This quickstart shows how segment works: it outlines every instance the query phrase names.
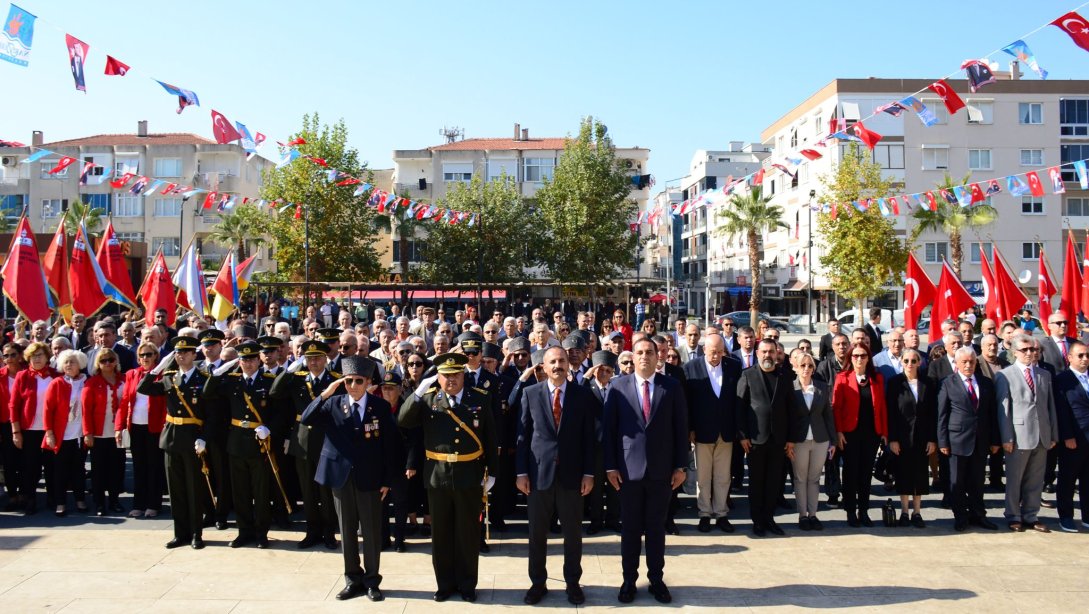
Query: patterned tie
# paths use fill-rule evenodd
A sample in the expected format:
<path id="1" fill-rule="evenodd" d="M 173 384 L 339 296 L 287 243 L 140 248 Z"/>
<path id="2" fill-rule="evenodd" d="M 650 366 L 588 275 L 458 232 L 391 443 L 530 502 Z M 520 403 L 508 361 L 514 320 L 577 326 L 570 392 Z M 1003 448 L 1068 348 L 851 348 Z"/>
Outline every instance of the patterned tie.
<path id="1" fill-rule="evenodd" d="M 1027 383 L 1034 397 L 1036 393 L 1034 379 L 1032 375 L 1031 367 L 1026 367 L 1024 371 L 1024 375 Z"/>
<path id="2" fill-rule="evenodd" d="M 352 427 L 356 430 L 359 430 L 362 426 L 362 422 L 358 412 L 358 403 L 352 403 L 351 408 L 351 414 L 350 418 Z"/>
<path id="3" fill-rule="evenodd" d="M 978 409 L 978 397 L 975 391 L 975 388 L 970 377 L 965 380 L 967 387 L 968 393 L 973 405 L 973 409 Z"/>
<path id="4" fill-rule="evenodd" d="M 476 387 L 476 373 L 473 371 L 468 371 L 466 377 L 466 382 L 469 387 Z"/>
<path id="5" fill-rule="evenodd" d="M 552 412 L 556 429 L 558 430 L 562 412 L 562 406 L 560 398 L 561 394 L 561 389 L 557 387 L 554 391 L 552 406 Z"/>
<path id="6" fill-rule="evenodd" d="M 642 409 L 645 421 L 645 422 L 649 423 L 651 407 L 649 380 L 645 380 L 643 383 L 643 388 Z"/>
<path id="7" fill-rule="evenodd" d="M 1068 351 L 1067 349 L 1067 345 L 1063 337 L 1059 342 L 1061 353 L 1065 361 L 1069 363 L 1067 355 Z"/>

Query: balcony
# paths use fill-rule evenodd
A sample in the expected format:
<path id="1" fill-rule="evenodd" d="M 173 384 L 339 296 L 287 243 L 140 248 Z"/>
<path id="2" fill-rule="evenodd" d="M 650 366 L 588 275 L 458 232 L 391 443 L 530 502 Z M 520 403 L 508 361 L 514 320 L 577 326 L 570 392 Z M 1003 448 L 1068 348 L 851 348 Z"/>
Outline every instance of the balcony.
<path id="1" fill-rule="evenodd" d="M 239 177 L 232 175 L 220 175 L 216 187 L 209 181 L 206 173 L 202 173 L 194 176 L 193 181 L 193 187 L 211 191 L 226 192 L 238 192 L 240 185 L 240 181 Z"/>

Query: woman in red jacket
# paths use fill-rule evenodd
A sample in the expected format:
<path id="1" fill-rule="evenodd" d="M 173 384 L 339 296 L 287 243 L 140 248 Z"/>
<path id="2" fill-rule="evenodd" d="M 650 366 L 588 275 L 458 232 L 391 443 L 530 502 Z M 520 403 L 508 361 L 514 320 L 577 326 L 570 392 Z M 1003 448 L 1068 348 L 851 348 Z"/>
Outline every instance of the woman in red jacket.
<path id="1" fill-rule="evenodd" d="M 833 390 L 832 402 L 839 447 L 843 454 L 843 473 L 842 482 L 843 506 L 847 514 L 848 524 L 853 527 L 873 525 L 868 513 L 873 468 L 879 441 L 887 440 L 887 417 L 883 377 L 873 368 L 870 350 L 865 344 L 855 343 L 848 354 L 853 368 L 837 373 Z"/>
<path id="2" fill-rule="evenodd" d="M 40 342 L 33 342 L 23 351 L 28 368 L 17 374 L 12 389 L 10 405 L 11 425 L 14 446 L 20 450 L 23 461 L 21 474 L 22 480 L 22 497 L 25 504 L 25 514 L 30 515 L 36 513 L 36 490 L 44 470 L 48 492 L 53 479 L 52 471 L 53 455 L 43 451 L 42 445 L 45 433 L 44 418 L 44 405 L 47 386 L 59 375 L 49 364 L 50 350 L 47 344 Z"/>
<path id="3" fill-rule="evenodd" d="M 125 450 L 121 446 L 121 435 L 124 424 L 124 416 L 121 410 L 121 379 L 118 356 L 112 349 L 104 348 L 97 351 L 92 371 L 96 373 L 88 379 L 82 391 L 84 445 L 90 449 L 92 468 L 92 492 L 97 516 L 104 516 L 107 510 L 114 513 L 125 513 L 118 500 L 123 486 L 125 466 Z"/>
<path id="4" fill-rule="evenodd" d="M 163 467 L 164 457 L 159 445 L 159 438 L 165 424 L 165 396 L 150 397 L 137 392 L 138 383 L 159 362 L 159 350 L 154 343 L 143 342 L 137 348 L 138 367 L 125 372 L 119 417 L 121 426 L 129 432 L 134 477 L 133 506 L 130 517 L 156 517 L 161 509 L 164 471 Z"/>
<path id="5" fill-rule="evenodd" d="M 87 380 L 82 371 L 86 368 L 87 360 L 85 355 L 77 350 L 66 350 L 61 352 L 56 362 L 63 375 L 51 381 L 45 393 L 44 420 L 45 434 L 42 446 L 54 453 L 52 488 L 48 491 L 49 504 L 55 506 L 55 514 L 59 517 L 67 516 L 66 504 L 68 490 L 73 490 L 77 511 L 87 512 L 85 500 L 85 482 L 81 442 L 83 431 L 82 391 Z"/>
<path id="6" fill-rule="evenodd" d="M 11 395 L 17 373 L 25 369 L 26 363 L 22 355 L 25 348 L 15 343 L 5 343 L 2 350 L 4 367 L 0 367 L 0 454 L 5 480 L 5 487 L 9 500 L 4 511 L 13 511 L 26 507 L 21 495 L 21 451 L 13 444 L 11 411 L 10 407 Z"/>

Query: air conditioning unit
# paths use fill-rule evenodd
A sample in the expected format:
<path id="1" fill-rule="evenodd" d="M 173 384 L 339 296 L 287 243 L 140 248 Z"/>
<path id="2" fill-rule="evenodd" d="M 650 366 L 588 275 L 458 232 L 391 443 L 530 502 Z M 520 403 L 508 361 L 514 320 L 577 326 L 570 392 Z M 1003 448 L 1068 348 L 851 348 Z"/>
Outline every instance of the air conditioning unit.
<path id="1" fill-rule="evenodd" d="M 0 165 L 7 167 L 15 167 L 17 163 L 17 158 L 14 156 L 3 156 L 0 160 Z"/>

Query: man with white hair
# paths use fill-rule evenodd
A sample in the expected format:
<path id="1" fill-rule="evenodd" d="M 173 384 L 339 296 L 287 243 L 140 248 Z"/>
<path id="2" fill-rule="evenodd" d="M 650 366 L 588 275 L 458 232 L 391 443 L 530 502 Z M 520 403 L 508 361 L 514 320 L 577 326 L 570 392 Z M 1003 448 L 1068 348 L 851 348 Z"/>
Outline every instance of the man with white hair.
<path id="1" fill-rule="evenodd" d="M 513 338 L 518 335 L 516 318 L 512 317 L 506 317 L 503 321 L 500 333 L 500 340 Z"/>

